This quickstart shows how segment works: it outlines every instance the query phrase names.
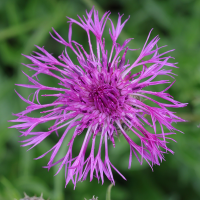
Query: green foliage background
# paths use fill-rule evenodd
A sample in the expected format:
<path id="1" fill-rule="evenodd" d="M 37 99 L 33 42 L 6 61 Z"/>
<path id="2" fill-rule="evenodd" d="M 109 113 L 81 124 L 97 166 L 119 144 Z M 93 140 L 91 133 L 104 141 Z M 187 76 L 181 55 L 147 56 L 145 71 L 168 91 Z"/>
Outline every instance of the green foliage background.
<path id="1" fill-rule="evenodd" d="M 160 36 L 159 46 L 166 45 L 165 50 L 176 49 L 171 55 L 177 59 L 179 69 L 172 69 L 177 75 L 176 82 L 169 92 L 176 100 L 190 104 L 185 108 L 176 109 L 177 115 L 189 121 L 175 125 L 176 128 L 181 130 L 186 134 L 178 133 L 172 137 L 178 142 L 170 142 L 169 147 L 176 153 L 165 155 L 166 161 L 159 166 L 154 166 L 154 173 L 145 162 L 141 167 L 135 158 L 129 171 L 128 166 L 129 147 L 122 137 L 114 150 L 111 144 L 109 152 L 112 163 L 127 177 L 126 182 L 114 172 L 116 184 L 112 189 L 112 200 L 200 200 L 200 138 L 198 125 L 200 121 L 200 21 L 200 0 L 98 0 L 94 1 L 90 0 L 61 0 L 0 0 L 0 7 L 0 200 L 10 200 L 22 198 L 24 190 L 28 195 L 39 195 L 43 192 L 45 199 L 58 200 L 80 200 L 92 198 L 93 194 L 101 200 L 105 199 L 106 190 L 109 184 L 108 180 L 102 185 L 95 179 L 91 182 L 87 180 L 77 184 L 75 191 L 71 182 L 65 189 L 64 171 L 60 172 L 57 176 L 53 176 L 59 167 L 54 167 L 49 172 L 41 167 L 48 163 L 49 155 L 39 160 L 33 159 L 48 150 L 58 141 L 58 137 L 50 137 L 29 152 L 25 147 L 20 147 L 18 130 L 8 129 L 11 124 L 6 121 L 15 118 L 10 114 L 19 112 L 25 109 L 26 104 L 22 102 L 14 92 L 14 87 L 25 99 L 33 91 L 23 89 L 14 85 L 16 83 L 28 83 L 26 78 L 21 71 L 31 74 L 21 63 L 30 62 L 20 54 L 22 53 L 28 55 L 36 49 L 34 45 L 44 46 L 52 55 L 59 56 L 65 47 L 56 42 L 50 37 L 49 32 L 53 26 L 59 34 L 67 40 L 68 26 L 66 16 L 77 19 L 77 14 L 81 16 L 94 5 L 101 15 L 107 10 L 111 10 L 111 19 L 117 24 L 117 12 L 124 13 L 124 21 L 129 15 L 131 16 L 118 40 L 119 43 L 128 38 L 136 38 L 129 44 L 130 48 L 142 48 L 150 29 L 154 28 L 151 37 Z M 73 38 L 87 48 L 87 40 L 82 30 L 77 26 L 73 24 Z M 52 85 L 57 83 L 47 77 L 41 77 L 43 84 Z M 140 53 L 138 51 L 127 54 L 132 63 Z M 75 153 L 79 151 L 83 137 L 79 139 L 74 148 Z M 68 145 L 63 145 L 58 157 L 65 154 Z M 107 33 L 105 37 L 107 46 L 111 44 Z M 48 129 L 47 125 L 42 125 L 41 129 Z M 69 134 L 65 144 L 71 139 Z M 77 58 L 72 56 L 73 61 Z M 109 26 L 105 29 L 108 31 Z"/>

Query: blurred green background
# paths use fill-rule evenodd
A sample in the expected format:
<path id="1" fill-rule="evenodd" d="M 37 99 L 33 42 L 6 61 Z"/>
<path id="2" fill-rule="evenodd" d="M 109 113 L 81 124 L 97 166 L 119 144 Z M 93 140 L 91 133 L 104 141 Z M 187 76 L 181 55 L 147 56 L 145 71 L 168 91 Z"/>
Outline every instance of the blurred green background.
<path id="1" fill-rule="evenodd" d="M 151 38 L 159 34 L 161 39 L 158 44 L 159 46 L 166 45 L 165 50 L 176 49 L 171 55 L 177 59 L 179 69 L 172 69 L 177 75 L 176 82 L 169 92 L 176 100 L 190 104 L 185 108 L 176 109 L 177 115 L 189 121 L 175 125 L 176 128 L 181 130 L 186 134 L 178 133 L 172 137 L 178 142 L 170 142 L 169 147 L 176 153 L 165 155 L 166 160 L 159 166 L 154 166 L 154 173 L 145 162 L 141 167 L 135 158 L 129 171 L 128 166 L 129 147 L 123 139 L 117 143 L 115 150 L 110 145 L 109 154 L 112 162 L 128 180 L 126 182 L 114 172 L 116 184 L 112 189 L 112 200 L 200 200 L 200 138 L 198 125 L 200 124 L 200 11 L 200 0 L 98 0 L 94 1 L 90 0 L 62 0 L 0 0 L 0 7 L 0 133 L 0 200 L 10 200 L 22 198 L 24 190 L 30 196 L 43 194 L 45 199 L 56 200 L 80 200 L 92 198 L 93 194 L 101 200 L 105 199 L 106 190 L 110 182 L 106 179 L 104 185 L 98 184 L 97 180 L 80 182 L 74 191 L 71 181 L 65 189 L 64 184 L 64 171 L 60 172 L 57 176 L 53 176 L 58 168 L 54 167 L 49 172 L 41 167 L 46 165 L 50 155 L 38 160 L 32 160 L 47 151 L 58 141 L 57 137 L 50 137 L 30 151 L 25 151 L 29 148 L 20 147 L 18 130 L 6 128 L 12 124 L 6 121 L 14 118 L 12 114 L 24 110 L 27 105 L 21 101 L 15 93 L 14 88 L 26 98 L 33 90 L 26 90 L 13 84 L 18 83 L 27 83 L 27 79 L 20 70 L 30 73 L 21 63 L 30 63 L 20 53 L 29 54 L 36 49 L 34 45 L 43 46 L 56 57 L 63 51 L 64 46 L 56 42 L 50 37 L 49 32 L 52 26 L 66 41 L 68 37 L 68 26 L 66 16 L 77 19 L 77 14 L 81 16 L 94 5 L 101 15 L 109 9 L 112 13 L 110 17 L 116 25 L 118 13 L 124 13 L 123 21 L 130 15 L 131 16 L 118 40 L 120 42 L 128 38 L 136 38 L 129 44 L 130 48 L 142 48 L 150 29 L 154 28 Z M 73 39 L 87 47 L 87 40 L 83 32 L 78 26 L 73 25 Z M 139 55 L 138 51 L 127 54 L 131 63 Z M 47 77 L 42 77 L 42 83 L 47 85 L 55 83 Z M 66 152 L 67 144 L 61 148 L 58 157 L 63 156 Z M 82 140 L 79 140 L 74 147 L 75 152 L 79 151 Z M 108 34 L 109 24 L 106 28 L 106 44 L 110 45 Z M 48 129 L 47 125 L 42 125 L 41 129 Z M 77 59 L 72 56 L 73 61 Z"/>

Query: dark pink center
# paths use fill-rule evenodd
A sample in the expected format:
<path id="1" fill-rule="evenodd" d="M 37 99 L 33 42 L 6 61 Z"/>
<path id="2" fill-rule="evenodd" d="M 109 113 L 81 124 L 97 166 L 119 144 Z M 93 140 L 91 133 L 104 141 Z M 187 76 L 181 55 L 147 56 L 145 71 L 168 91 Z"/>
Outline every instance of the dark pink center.
<path id="1" fill-rule="evenodd" d="M 110 85 L 106 84 L 98 87 L 93 87 L 93 89 L 90 93 L 90 97 L 92 101 L 93 101 L 96 108 L 97 109 L 101 112 L 102 112 L 106 113 L 111 114 L 111 113 L 116 111 L 119 105 L 119 101 L 120 94 L 118 90 Z"/>

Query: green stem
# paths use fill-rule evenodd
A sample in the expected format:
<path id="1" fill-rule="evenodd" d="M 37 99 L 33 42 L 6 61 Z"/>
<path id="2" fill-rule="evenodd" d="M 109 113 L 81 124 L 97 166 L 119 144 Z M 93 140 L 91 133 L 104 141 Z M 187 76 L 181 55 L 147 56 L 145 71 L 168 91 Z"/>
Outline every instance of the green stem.
<path id="1" fill-rule="evenodd" d="M 111 200 L 111 189 L 113 185 L 114 184 L 110 184 L 107 190 L 106 195 L 106 200 Z"/>

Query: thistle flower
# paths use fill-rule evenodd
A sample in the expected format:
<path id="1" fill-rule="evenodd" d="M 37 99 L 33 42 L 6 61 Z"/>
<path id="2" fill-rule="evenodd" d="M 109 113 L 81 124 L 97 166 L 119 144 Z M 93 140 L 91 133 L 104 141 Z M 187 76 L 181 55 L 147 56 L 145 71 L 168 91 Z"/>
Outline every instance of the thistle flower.
<path id="1" fill-rule="evenodd" d="M 164 158 L 163 154 L 169 152 L 174 152 L 166 146 L 167 140 L 169 134 L 175 134 L 174 130 L 179 131 L 172 126 L 172 122 L 183 122 L 184 120 L 174 114 L 174 112 L 168 110 L 168 107 L 177 108 L 186 106 L 186 103 L 181 103 L 173 99 L 166 91 L 172 86 L 174 82 L 167 86 L 163 91 L 157 92 L 146 89 L 149 86 L 170 83 L 170 80 L 153 80 L 160 75 L 166 75 L 174 78 L 171 69 L 164 69 L 163 66 L 176 67 L 176 63 L 171 63 L 167 60 L 172 57 L 164 55 L 172 50 L 159 54 L 158 51 L 163 47 L 158 47 L 159 36 L 157 36 L 149 42 L 150 32 L 138 58 L 131 65 L 126 59 L 126 55 L 128 51 L 135 51 L 127 46 L 132 38 L 125 40 L 122 45 L 118 44 L 117 40 L 125 24 L 129 18 L 122 23 L 121 20 L 123 15 L 119 15 L 116 28 L 109 16 L 111 12 L 106 12 L 100 20 L 97 12 L 94 8 L 82 18 L 78 17 L 80 22 L 68 17 L 69 21 L 68 43 L 53 29 L 54 35 L 50 34 L 57 41 L 65 46 L 65 51 L 56 59 L 42 47 L 35 46 L 43 53 L 34 52 L 36 54 L 29 56 L 25 55 L 25 57 L 31 60 L 33 64 L 23 64 L 27 67 L 34 71 L 34 75 L 30 76 L 24 73 L 32 84 L 15 84 L 22 87 L 31 88 L 36 89 L 32 100 L 26 99 L 16 92 L 19 97 L 29 105 L 26 110 L 14 115 L 19 118 L 10 122 L 20 122 L 22 123 L 10 127 L 20 129 L 21 136 L 30 136 L 30 138 L 22 141 L 24 146 L 32 145 L 30 149 L 37 145 L 50 135 L 56 133 L 60 140 L 50 150 L 36 159 L 43 158 L 48 152 L 52 152 L 51 156 L 46 168 L 50 169 L 54 165 L 60 164 L 57 174 L 64 166 L 65 170 L 66 186 L 71 179 L 75 188 L 77 181 L 85 180 L 89 173 L 91 182 L 94 176 L 104 184 L 104 173 L 110 181 L 114 183 L 112 168 L 124 179 L 126 178 L 114 167 L 109 158 L 108 147 L 108 141 L 110 140 L 115 148 L 115 137 L 120 133 L 126 140 L 130 148 L 129 168 L 131 167 L 132 153 L 136 156 L 141 165 L 144 160 L 152 167 L 161 163 Z M 88 53 L 82 45 L 72 40 L 72 24 L 76 24 L 86 31 L 88 39 L 89 51 Z M 69 143 L 63 145 L 69 145 L 68 150 L 63 158 L 55 162 L 54 161 L 56 155 L 59 150 L 68 131 L 75 126 L 75 130 Z M 60 80 L 59 86 L 51 87 L 40 84 L 37 76 L 40 74 L 45 74 Z M 110 54 L 106 49 L 103 36 L 104 28 L 109 19 L 112 28 L 109 32 L 112 42 L 112 46 Z M 75 138 L 82 133 L 86 129 L 84 140 L 78 156 L 73 158 L 72 149 Z M 54 94 L 42 95 L 56 97 L 56 100 L 51 103 L 42 105 L 39 101 L 39 92 L 42 90 L 51 90 Z M 47 131 L 41 131 L 37 132 L 33 130 L 38 124 L 54 121 L 54 125 L 50 127 Z M 45 111 L 41 111 L 44 115 L 38 118 L 27 116 L 34 110 L 46 109 Z M 73 51 L 77 58 L 79 65 L 74 64 L 67 52 L 67 47 Z M 91 32 L 96 38 L 96 46 L 97 52 L 95 53 L 91 41 Z M 131 70 L 141 65 L 144 68 L 139 73 L 131 74 Z M 141 145 L 137 144 L 130 137 L 131 134 L 135 134 L 139 138 Z M 94 154 L 96 137 L 100 137 L 97 154 Z M 86 157 L 86 150 L 90 139 L 92 143 L 90 154 Z M 169 103 L 163 103 L 153 99 L 152 95 L 163 99 Z M 105 146 L 105 157 L 102 162 L 101 151 Z M 58 130 L 65 127 L 65 130 L 61 136 L 58 135 Z M 147 102 L 152 102 L 157 106 L 153 107 L 147 104 Z M 145 60 L 145 56 L 151 56 L 151 58 Z M 160 130 L 156 129 L 156 124 L 160 126 Z M 146 127 L 151 127 L 152 131 L 150 132 Z M 163 132 L 165 126 L 169 131 Z M 128 128 L 131 133 L 127 134 L 126 129 Z M 121 57 L 118 54 L 123 53 Z M 144 99 L 148 99 L 145 103 Z"/>
<path id="2" fill-rule="evenodd" d="M 42 193 L 40 197 L 35 197 L 37 196 L 29 197 L 24 191 L 24 198 L 19 200 L 45 200 L 43 199 L 43 195 Z M 15 200 L 16 200 L 16 199 L 15 198 Z"/>
<path id="3" fill-rule="evenodd" d="M 91 200 L 98 200 L 98 197 L 94 198 L 96 197 L 94 195 L 92 199 L 88 199 Z M 86 197 L 85 200 L 87 200 Z"/>

